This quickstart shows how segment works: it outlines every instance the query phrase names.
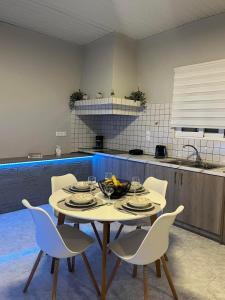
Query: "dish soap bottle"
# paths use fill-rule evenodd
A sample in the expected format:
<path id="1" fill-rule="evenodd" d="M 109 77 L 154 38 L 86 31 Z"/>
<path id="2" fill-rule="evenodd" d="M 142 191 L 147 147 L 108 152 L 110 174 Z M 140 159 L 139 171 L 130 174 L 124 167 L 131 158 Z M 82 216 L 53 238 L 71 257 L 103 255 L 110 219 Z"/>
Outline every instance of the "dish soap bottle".
<path id="1" fill-rule="evenodd" d="M 62 151 L 61 146 L 57 145 L 56 146 L 55 153 L 57 157 L 61 157 L 62 153 Z"/>

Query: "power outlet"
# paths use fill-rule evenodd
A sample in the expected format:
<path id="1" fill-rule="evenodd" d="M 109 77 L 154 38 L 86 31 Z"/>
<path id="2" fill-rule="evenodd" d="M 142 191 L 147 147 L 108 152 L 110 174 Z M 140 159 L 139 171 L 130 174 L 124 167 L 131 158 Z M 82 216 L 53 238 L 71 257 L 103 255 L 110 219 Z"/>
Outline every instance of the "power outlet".
<path id="1" fill-rule="evenodd" d="M 67 136 L 67 132 L 65 131 L 57 131 L 56 134 L 57 137 L 62 137 Z"/>

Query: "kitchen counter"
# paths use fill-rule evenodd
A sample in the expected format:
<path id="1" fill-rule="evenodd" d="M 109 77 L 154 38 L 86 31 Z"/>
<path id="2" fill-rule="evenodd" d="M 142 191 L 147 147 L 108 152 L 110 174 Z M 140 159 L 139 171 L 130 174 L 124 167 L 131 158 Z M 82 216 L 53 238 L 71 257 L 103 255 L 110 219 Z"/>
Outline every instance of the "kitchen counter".
<path id="1" fill-rule="evenodd" d="M 157 165 L 159 165 L 176 169 L 184 170 L 201 173 L 217 176 L 225 177 L 225 166 L 222 165 L 217 168 L 208 170 L 204 169 L 191 167 L 187 166 L 178 165 L 169 163 L 169 161 L 177 158 L 168 157 L 170 158 L 158 159 L 156 158 L 152 155 L 145 154 L 141 155 L 131 155 L 127 152 L 118 150 L 109 149 L 105 149 L 105 152 L 100 151 L 91 149 L 79 149 L 79 151 L 85 153 L 94 155 L 95 154 L 99 154 L 118 158 L 128 160 L 139 162 L 147 163 Z"/>
<path id="2" fill-rule="evenodd" d="M 1 165 L 12 164 L 32 162 L 37 162 L 48 161 L 59 160 L 77 158 L 86 157 L 92 155 L 91 153 L 79 152 L 71 152 L 73 153 L 68 153 L 64 154 L 63 153 L 61 157 L 57 157 L 54 153 L 54 155 L 45 155 L 41 158 L 30 159 L 26 157 L 19 157 L 5 158 L 1 158 L 0 161 L 0 167 Z"/>
<path id="3" fill-rule="evenodd" d="M 24 208 L 21 202 L 22 199 L 27 199 L 35 206 L 41 205 L 47 203 L 48 199 L 51 194 L 51 177 L 63 175 L 70 173 L 75 175 L 78 180 L 87 180 L 88 176 L 92 175 L 92 171 L 93 155 L 84 153 L 77 152 L 73 153 L 64 154 L 60 157 L 56 157 L 55 155 L 47 155 L 40 159 L 33 160 L 23 157 L 1 159 L 0 162 L 0 208 L 0 214 Z"/>

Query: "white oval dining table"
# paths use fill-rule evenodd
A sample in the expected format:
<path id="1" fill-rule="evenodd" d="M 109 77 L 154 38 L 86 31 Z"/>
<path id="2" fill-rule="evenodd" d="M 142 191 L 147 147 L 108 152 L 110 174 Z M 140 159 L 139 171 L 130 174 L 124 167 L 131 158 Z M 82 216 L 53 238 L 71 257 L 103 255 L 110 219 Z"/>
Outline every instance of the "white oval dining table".
<path id="1" fill-rule="evenodd" d="M 115 208 L 113 204 L 101 206 L 94 209 L 84 211 L 80 210 L 73 210 L 63 209 L 58 207 L 57 203 L 63 199 L 71 197 L 71 194 L 69 194 L 63 190 L 58 190 L 49 197 L 49 203 L 53 209 L 59 212 L 58 217 L 58 226 L 64 223 L 65 216 L 73 217 L 86 220 L 97 221 L 103 223 L 103 230 L 102 253 L 102 265 L 101 288 L 101 300 L 106 300 L 107 284 L 106 268 L 107 264 L 107 245 L 109 240 L 110 232 L 110 223 L 118 221 L 138 220 L 144 217 L 150 217 L 152 225 L 156 219 L 159 212 L 163 210 L 166 205 L 166 199 L 160 194 L 152 190 L 149 190 L 149 193 L 144 195 L 144 197 L 149 199 L 155 207 L 155 209 L 151 211 L 134 215 L 130 213 L 121 211 Z M 99 192 L 94 195 L 99 199 L 104 203 L 108 203 L 107 199 L 102 192 Z M 160 261 L 156 261 L 156 272 L 158 277 L 160 277 Z"/>

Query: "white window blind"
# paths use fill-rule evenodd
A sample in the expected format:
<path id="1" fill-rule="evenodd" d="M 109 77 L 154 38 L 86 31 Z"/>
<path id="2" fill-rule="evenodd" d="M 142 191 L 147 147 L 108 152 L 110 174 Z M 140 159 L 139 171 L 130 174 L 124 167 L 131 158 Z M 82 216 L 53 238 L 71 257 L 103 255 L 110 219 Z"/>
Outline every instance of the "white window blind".
<path id="1" fill-rule="evenodd" d="M 198 64 L 179 67 L 174 69 L 174 81 L 173 102 L 171 123 L 172 127 L 183 127 L 210 128 L 225 129 L 225 59 L 214 61 Z"/>

